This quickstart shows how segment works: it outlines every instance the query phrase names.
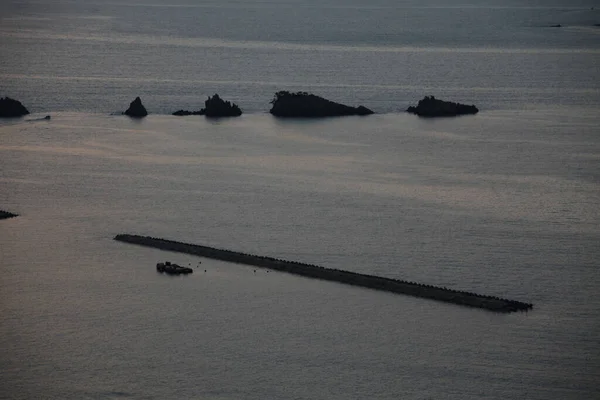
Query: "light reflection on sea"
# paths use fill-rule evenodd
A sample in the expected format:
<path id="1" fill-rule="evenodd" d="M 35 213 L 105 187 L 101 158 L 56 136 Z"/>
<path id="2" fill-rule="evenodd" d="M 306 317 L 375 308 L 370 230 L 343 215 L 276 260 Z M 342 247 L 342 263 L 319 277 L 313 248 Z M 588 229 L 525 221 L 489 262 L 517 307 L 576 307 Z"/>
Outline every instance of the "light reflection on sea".
<path id="1" fill-rule="evenodd" d="M 140 122 L 117 116 L 80 113 L 55 113 L 50 121 L 35 121 L 36 115 L 1 125 L 1 205 L 22 215 L 2 222 L 2 348 L 6 350 L 1 365 L 11 398 L 30 398 L 41 392 L 49 398 L 161 397 L 250 398 L 339 398 L 372 396 L 382 398 L 466 397 L 513 398 L 528 392 L 531 398 L 582 398 L 594 391 L 598 359 L 588 357 L 597 348 L 595 291 L 598 230 L 596 171 L 594 160 L 580 157 L 581 152 L 598 153 L 594 140 L 597 114 L 581 109 L 579 121 L 536 139 L 542 112 L 549 127 L 562 118 L 556 110 L 537 109 L 513 122 L 512 113 L 490 112 L 473 117 L 428 122 L 403 114 L 318 121 L 280 121 L 259 113 L 216 123 L 193 117 L 150 116 Z M 123 232 L 146 234 L 492 294 L 533 302 L 536 308 L 529 314 L 502 315 L 312 280 L 230 264 L 179 255 L 112 242 L 113 235 Z M 154 263 L 167 259 L 198 268 L 188 278 L 170 278 L 155 273 Z M 501 141 L 494 126 L 503 126 Z M 505 151 L 518 145 L 521 152 Z"/>

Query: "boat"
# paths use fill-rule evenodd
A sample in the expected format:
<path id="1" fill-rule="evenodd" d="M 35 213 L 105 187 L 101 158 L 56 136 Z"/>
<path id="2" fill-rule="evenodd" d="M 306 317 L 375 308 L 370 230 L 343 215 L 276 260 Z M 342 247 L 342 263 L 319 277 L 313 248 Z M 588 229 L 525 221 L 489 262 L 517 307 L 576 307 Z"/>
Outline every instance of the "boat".
<path id="1" fill-rule="evenodd" d="M 177 264 L 167 261 L 163 263 L 157 263 L 156 268 L 158 272 L 172 275 L 176 275 L 193 273 L 193 269 L 181 266 Z"/>

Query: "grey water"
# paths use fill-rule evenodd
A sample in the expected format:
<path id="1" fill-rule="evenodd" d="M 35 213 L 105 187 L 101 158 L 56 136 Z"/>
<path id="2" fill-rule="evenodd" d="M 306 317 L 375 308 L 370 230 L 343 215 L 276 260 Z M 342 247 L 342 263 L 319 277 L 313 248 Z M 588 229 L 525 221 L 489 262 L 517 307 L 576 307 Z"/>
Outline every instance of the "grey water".
<path id="1" fill-rule="evenodd" d="M 0 399 L 597 399 L 600 392 L 600 271 L 600 138 L 600 3 L 593 1 L 345 1 L 341 0 L 207 1 L 3 1 L 0 5 L 0 95 L 19 99 L 33 114 L 0 122 L 0 207 L 21 215 L 0 222 Z M 117 233 L 143 234 L 490 294 L 534 303 L 533 312 L 505 315 L 368 290 L 113 242 Z M 377 115 L 316 120 L 278 120 L 266 113 L 276 90 L 306 90 L 343 103 L 370 107 Z M 402 112 L 425 95 L 478 105 L 480 114 L 458 118 L 422 119 Z M 198 109 L 214 92 L 241 105 L 243 117 L 215 120 L 169 115 L 177 109 Z M 166 260 L 195 267 L 190 277 L 166 277 L 155 272 L 155 263 Z M 151 115 L 140 121 L 119 115 L 136 95 L 141 97 Z"/>

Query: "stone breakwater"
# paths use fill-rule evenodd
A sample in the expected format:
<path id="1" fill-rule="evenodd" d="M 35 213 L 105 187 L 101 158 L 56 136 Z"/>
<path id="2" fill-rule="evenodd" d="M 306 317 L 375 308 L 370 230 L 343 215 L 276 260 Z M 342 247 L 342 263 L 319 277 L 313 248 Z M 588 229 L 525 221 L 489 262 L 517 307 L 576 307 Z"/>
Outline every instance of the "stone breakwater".
<path id="1" fill-rule="evenodd" d="M 313 278 L 332 281 L 379 290 L 408 295 L 494 311 L 505 313 L 519 311 L 526 311 L 533 308 L 532 304 L 496 297 L 412 282 L 357 273 L 342 270 L 326 268 L 320 266 L 262 256 L 247 254 L 233 251 L 145 236 L 125 234 L 119 234 L 113 240 L 170 251 L 190 254 L 212 259 L 270 269 Z"/>

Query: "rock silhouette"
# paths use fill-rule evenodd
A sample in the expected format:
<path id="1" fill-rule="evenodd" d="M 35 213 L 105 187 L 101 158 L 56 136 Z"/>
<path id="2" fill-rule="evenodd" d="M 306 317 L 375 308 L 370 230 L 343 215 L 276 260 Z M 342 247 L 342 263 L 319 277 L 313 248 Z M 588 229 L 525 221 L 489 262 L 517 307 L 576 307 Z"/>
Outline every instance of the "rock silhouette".
<path id="1" fill-rule="evenodd" d="M 3 98 L 0 98 L 0 117 L 4 118 L 19 117 L 29 114 L 29 112 L 22 104 L 22 103 L 14 99 L 7 97 Z"/>
<path id="2" fill-rule="evenodd" d="M 172 113 L 172 115 L 179 116 L 199 115 L 204 115 L 204 109 L 203 109 L 196 111 L 190 111 L 182 109 Z"/>
<path id="3" fill-rule="evenodd" d="M 204 115 L 208 117 L 223 117 L 238 116 L 242 115 L 242 110 L 234 103 L 227 101 L 221 99 L 217 93 L 213 96 L 208 98 L 205 102 Z"/>
<path id="4" fill-rule="evenodd" d="M 466 105 L 437 99 L 433 96 L 425 96 L 424 99 L 420 100 L 417 106 L 410 106 L 406 111 L 423 117 L 434 117 L 455 116 L 469 114 L 476 114 L 479 110 L 473 105 Z"/>
<path id="5" fill-rule="evenodd" d="M 128 109 L 124 112 L 125 115 L 138 118 L 144 117 L 148 115 L 148 113 L 146 109 L 142 103 L 140 97 L 136 97 L 134 101 L 130 103 L 130 105 Z"/>
<path id="6" fill-rule="evenodd" d="M 19 215 L 7 211 L 1 210 L 0 211 L 0 219 L 6 219 L 16 217 Z"/>
<path id="7" fill-rule="evenodd" d="M 193 273 L 193 269 L 181 266 L 177 264 L 167 261 L 163 263 L 157 263 L 156 268 L 158 272 L 162 273 L 166 273 L 170 275 L 177 275 Z"/>
<path id="8" fill-rule="evenodd" d="M 197 111 L 179 110 L 172 114 L 178 116 L 203 115 L 210 118 L 239 116 L 242 115 L 242 110 L 234 103 L 221 99 L 217 93 L 213 96 L 208 98 L 205 102 L 205 108 L 201 109 Z"/>
<path id="9" fill-rule="evenodd" d="M 301 92 L 291 93 L 287 91 L 278 91 L 271 102 L 272 106 L 270 113 L 275 116 L 280 117 L 323 117 L 336 116 L 359 115 L 369 115 L 374 112 L 363 106 L 353 107 L 334 102 L 306 92 Z"/>

